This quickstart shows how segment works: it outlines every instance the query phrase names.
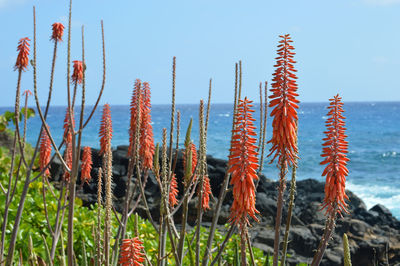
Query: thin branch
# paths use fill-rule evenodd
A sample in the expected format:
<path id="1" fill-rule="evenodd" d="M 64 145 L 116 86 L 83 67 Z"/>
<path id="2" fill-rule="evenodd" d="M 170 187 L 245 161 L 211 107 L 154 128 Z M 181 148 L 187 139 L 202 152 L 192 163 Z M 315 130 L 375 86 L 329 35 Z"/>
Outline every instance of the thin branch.
<path id="1" fill-rule="evenodd" d="M 249 234 L 247 231 L 246 238 L 246 239 L 250 255 L 252 266 L 256 266 L 255 261 L 253 250 L 251 245 L 250 236 L 249 238 Z M 282 265 L 284 265 L 283 263 Z"/>
<path id="2" fill-rule="evenodd" d="M 260 82 L 259 87 L 259 91 L 260 101 L 259 106 L 260 104 L 260 112 L 259 117 L 260 122 L 259 131 L 259 141 L 257 149 L 257 151 L 258 153 L 260 149 L 262 144 L 262 139 L 263 121 L 263 103 L 262 86 L 262 82 Z"/>
<path id="3" fill-rule="evenodd" d="M 18 78 L 16 94 L 15 109 L 14 113 L 15 125 L 15 130 L 17 138 L 18 145 L 20 153 L 20 158 L 23 162 L 26 167 L 27 165 L 27 164 L 25 160 L 24 150 L 24 146 L 22 142 L 22 139 L 20 135 L 19 122 L 19 115 L 20 109 L 19 111 L 20 105 L 20 87 L 21 81 L 22 71 L 20 68 L 18 71 Z"/>
<path id="4" fill-rule="evenodd" d="M 119 219 L 118 214 L 114 206 L 112 206 L 112 209 L 115 216 L 120 226 L 124 226 L 123 225 L 120 218 Z"/>
<path id="5" fill-rule="evenodd" d="M 62 205 L 62 201 L 64 198 L 64 206 L 66 202 L 65 197 L 66 192 L 67 194 L 67 190 L 66 189 L 64 193 L 64 182 L 61 182 L 60 195 L 58 199 L 57 208 L 56 219 L 54 227 L 54 231 L 52 245 L 50 253 L 50 256 L 51 260 L 55 260 L 54 259 L 56 248 L 61 231 L 63 219 L 64 217 L 65 209 Z M 60 212 L 62 209 L 61 220 L 60 217 Z"/>
<path id="6" fill-rule="evenodd" d="M 207 105 L 206 117 L 205 124 L 205 133 L 207 137 L 208 127 L 209 120 L 210 108 L 211 102 L 212 86 L 212 80 L 210 77 L 209 86 L 208 98 Z"/>
<path id="7" fill-rule="evenodd" d="M 104 33 L 104 29 L 103 22 L 101 19 L 101 24 L 102 40 L 102 44 L 103 62 L 103 76 L 102 83 L 101 87 L 100 92 L 96 101 L 96 102 L 89 115 L 83 126 L 84 129 L 88 123 L 91 119 L 98 105 L 104 90 L 106 77 L 106 63 L 105 48 Z"/>
<path id="8" fill-rule="evenodd" d="M 296 169 L 295 163 L 292 168 L 292 176 L 291 183 L 289 200 L 289 204 L 286 223 L 285 232 L 283 243 L 282 254 L 281 261 L 281 265 L 285 265 L 285 263 L 287 252 L 289 232 L 291 223 L 292 213 L 294 207 L 294 203 L 296 188 Z"/>
<path id="9" fill-rule="evenodd" d="M 278 264 L 279 257 L 280 235 L 280 229 L 281 225 L 282 213 L 284 202 L 283 195 L 284 197 L 284 192 L 286 188 L 286 177 L 285 179 L 287 169 L 286 166 L 286 158 L 283 158 L 280 167 L 280 175 L 278 191 L 277 206 L 277 210 L 275 222 L 274 248 L 273 266 L 277 266 Z"/>
<path id="10" fill-rule="evenodd" d="M 210 266 L 212 266 L 216 263 L 217 263 L 222 254 L 222 253 L 224 250 L 226 245 L 233 234 L 233 232 L 235 228 L 235 226 L 231 224 L 229 229 L 226 235 L 224 240 L 219 249 L 217 254 L 214 259 L 211 263 Z"/>
<path id="11" fill-rule="evenodd" d="M 154 221 L 149 210 L 149 208 L 145 195 L 143 185 L 141 181 L 141 177 L 139 167 L 137 166 L 136 168 L 137 176 L 139 183 L 140 192 L 141 192 L 144 205 L 145 205 L 145 210 L 147 215 L 150 222 L 153 226 L 155 230 L 159 233 L 157 226 Z"/>
<path id="12" fill-rule="evenodd" d="M 239 60 L 239 79 L 238 94 L 238 102 L 241 98 L 242 86 L 242 62 L 243 61 Z"/>
<path id="13" fill-rule="evenodd" d="M 338 208 L 336 204 L 329 214 L 324 232 L 324 234 L 319 245 L 319 247 L 315 255 L 311 264 L 311 266 L 317 266 L 320 264 L 329 240 L 330 239 L 335 227 L 335 223 L 336 215 Z"/>
<path id="14" fill-rule="evenodd" d="M 45 186 L 44 177 L 42 179 L 42 191 L 43 201 L 45 216 L 48 228 L 52 236 L 53 234 L 54 236 L 54 233 L 51 226 L 49 219 L 46 200 Z"/>
<path id="15" fill-rule="evenodd" d="M 177 131 L 176 142 L 175 155 L 173 163 L 171 172 L 174 173 L 175 171 L 178 158 L 179 150 L 179 144 L 180 130 L 180 126 L 181 114 L 179 110 L 177 110 Z"/>
<path id="16" fill-rule="evenodd" d="M 173 139 L 175 112 L 175 89 L 176 69 L 176 58 L 174 55 L 173 59 L 172 74 L 172 90 L 171 109 L 171 115 L 170 134 L 169 153 L 169 157 L 168 155 L 169 161 L 169 169 L 172 169 L 172 151 Z M 171 172 L 169 173 L 168 174 L 168 180 L 169 182 L 172 177 L 172 172 Z"/>
<path id="17" fill-rule="evenodd" d="M 257 172 L 261 173 L 263 168 L 264 156 L 265 148 L 266 130 L 267 125 L 268 103 L 268 85 L 267 81 L 265 81 L 264 94 L 264 119 L 263 124 L 261 148 L 260 164 L 259 171 Z"/>
<path id="18" fill-rule="evenodd" d="M 216 228 L 219 218 L 223 200 L 226 194 L 229 181 L 229 176 L 228 171 L 226 171 L 222 185 L 220 189 L 220 193 L 218 199 L 217 204 L 214 211 L 213 216 L 206 247 L 202 262 L 202 266 L 208 266 L 209 256 L 214 238 Z M 235 116 L 237 107 L 238 89 L 238 65 L 236 62 L 235 67 L 235 81 L 234 96 L 235 94 L 234 101 L 233 112 L 232 133 L 233 136 L 233 132 L 235 123 Z"/>

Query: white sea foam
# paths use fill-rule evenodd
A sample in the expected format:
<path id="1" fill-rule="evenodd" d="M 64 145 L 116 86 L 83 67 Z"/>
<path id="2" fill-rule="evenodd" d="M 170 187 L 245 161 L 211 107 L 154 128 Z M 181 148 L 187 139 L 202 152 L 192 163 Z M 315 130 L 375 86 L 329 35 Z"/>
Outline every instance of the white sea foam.
<path id="1" fill-rule="evenodd" d="M 400 188 L 396 187 L 389 186 L 373 185 L 366 185 L 354 184 L 349 181 L 346 185 L 348 189 L 352 191 L 364 201 L 368 209 L 372 207 L 377 204 L 381 204 L 391 210 L 393 215 L 399 219 L 400 219 Z"/>
<path id="2" fill-rule="evenodd" d="M 231 115 L 229 113 L 226 113 L 222 114 L 218 114 L 219 117 L 228 117 Z"/>
<path id="3" fill-rule="evenodd" d="M 388 152 L 384 152 L 382 155 L 382 157 L 396 157 L 397 153 L 398 152 L 392 151 Z"/>

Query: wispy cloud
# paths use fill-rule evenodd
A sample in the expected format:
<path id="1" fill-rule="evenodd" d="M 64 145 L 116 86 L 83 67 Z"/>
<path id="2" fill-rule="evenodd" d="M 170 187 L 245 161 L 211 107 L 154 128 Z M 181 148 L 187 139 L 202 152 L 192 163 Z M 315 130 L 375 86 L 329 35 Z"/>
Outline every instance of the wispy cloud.
<path id="1" fill-rule="evenodd" d="M 387 6 L 396 5 L 400 4 L 400 0 L 361 0 L 365 3 L 370 5 L 379 6 Z"/>
<path id="2" fill-rule="evenodd" d="M 23 4 L 27 2 L 29 0 L 0 0 L 0 9 L 3 8 L 10 6 L 14 5 L 12 6 Z"/>

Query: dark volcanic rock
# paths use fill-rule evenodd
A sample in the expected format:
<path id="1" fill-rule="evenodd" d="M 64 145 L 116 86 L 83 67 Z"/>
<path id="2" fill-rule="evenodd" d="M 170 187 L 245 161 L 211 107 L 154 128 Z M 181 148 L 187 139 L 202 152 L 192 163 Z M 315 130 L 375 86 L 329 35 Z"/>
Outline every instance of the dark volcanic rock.
<path id="1" fill-rule="evenodd" d="M 349 197 L 349 214 L 345 214 L 343 218 L 338 218 L 336 227 L 323 259 L 321 265 L 343 265 L 343 258 L 342 237 L 344 233 L 348 234 L 353 265 L 386 265 L 389 258 L 389 265 L 400 264 L 400 223 L 387 208 L 379 204 L 368 210 L 363 201 L 350 191 L 345 191 Z M 287 260 L 290 266 L 300 262 L 311 263 L 312 257 L 319 244 L 320 239 L 324 229 L 325 221 L 324 211 L 321 211 L 321 206 L 324 196 L 324 183 L 311 179 L 297 181 L 297 192 L 292 219 L 292 225 L 289 237 L 288 254 L 292 255 Z M 260 175 L 256 198 L 256 207 L 260 214 L 260 223 L 253 223 L 250 229 L 251 239 L 255 247 L 262 249 L 266 253 L 273 254 L 274 231 L 276 208 L 277 188 L 278 184 Z M 122 204 L 127 188 L 128 178 L 127 174 L 128 170 L 127 146 L 118 146 L 113 152 L 113 177 L 114 205 L 119 212 L 123 209 Z M 81 185 L 78 179 L 77 194 L 87 206 L 97 201 L 97 183 L 98 169 L 103 161 L 96 150 L 92 150 L 93 160 L 92 179 L 90 183 Z M 217 199 L 225 176 L 227 161 L 207 156 L 208 172 L 214 198 Z M 160 191 L 155 176 L 150 172 L 145 181 L 145 194 L 153 219 L 158 222 L 160 203 Z M 219 220 L 220 225 L 228 222 L 232 200 L 232 192 L 228 191 L 223 203 Z M 179 186 L 179 197 L 182 197 L 183 160 L 182 153 L 179 153 L 175 171 Z M 63 172 L 62 166 L 56 157 L 51 167 L 53 181 L 59 182 Z M 188 224 L 195 225 L 197 200 L 195 196 L 189 204 Z M 203 220 L 207 225 L 212 219 L 213 211 L 204 212 Z M 140 202 L 136 210 L 142 217 L 147 217 L 143 206 Z M 174 217 L 176 223 L 181 223 L 181 211 L 179 208 Z M 137 178 L 133 176 L 130 188 L 132 191 Z M 284 208 L 282 225 L 286 219 L 287 207 Z"/>

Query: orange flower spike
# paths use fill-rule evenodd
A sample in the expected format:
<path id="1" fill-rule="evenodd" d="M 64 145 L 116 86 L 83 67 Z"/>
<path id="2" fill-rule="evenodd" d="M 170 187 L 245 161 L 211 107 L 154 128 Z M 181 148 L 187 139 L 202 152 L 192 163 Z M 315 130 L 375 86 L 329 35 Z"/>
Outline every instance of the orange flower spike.
<path id="1" fill-rule="evenodd" d="M 69 111 L 67 107 L 65 118 L 64 121 L 63 129 L 64 127 L 64 139 L 66 143 L 70 143 L 72 140 L 72 135 L 70 131 L 70 122 Z M 72 112 L 72 127 L 75 128 L 75 122 L 74 115 Z"/>
<path id="2" fill-rule="evenodd" d="M 120 257 L 119 264 L 123 266 L 135 265 L 136 266 L 143 266 L 142 262 L 146 261 L 145 260 L 145 256 L 144 251 L 143 242 L 138 239 L 138 237 L 136 237 L 132 239 L 123 239 L 122 242 L 120 249 Z"/>
<path id="3" fill-rule="evenodd" d="M 99 134 L 100 138 L 100 150 L 99 154 L 104 154 L 107 150 L 111 148 L 112 130 L 112 124 L 110 106 L 106 103 L 103 107 L 103 112 L 100 126 L 100 130 Z"/>
<path id="4" fill-rule="evenodd" d="M 41 171 L 49 164 L 51 157 L 52 145 L 49 137 L 47 133 L 43 127 L 43 129 L 41 134 L 40 147 L 39 165 Z M 44 176 L 50 177 L 49 165 L 44 172 Z"/>
<path id="5" fill-rule="evenodd" d="M 30 48 L 29 49 L 30 44 L 29 43 L 30 39 L 26 37 L 20 39 L 18 44 L 17 51 L 19 51 L 17 58 L 16 63 L 14 67 L 14 70 L 18 70 L 23 71 L 27 69 L 29 62 L 29 57 L 28 59 Z"/>
<path id="6" fill-rule="evenodd" d="M 228 164 L 229 168 L 228 172 L 231 174 L 231 179 L 230 184 L 233 185 L 233 203 L 231 209 L 230 221 L 236 224 L 239 222 L 244 220 L 248 223 L 247 215 L 251 216 L 254 220 L 258 221 L 256 214 L 260 213 L 255 209 L 255 189 L 254 180 L 258 179 L 257 173 L 258 163 L 256 140 L 253 136 L 256 136 L 252 113 L 255 111 L 250 108 L 253 107 L 252 102 L 246 98 L 243 100 L 239 100 L 239 102 L 235 116 L 235 127 L 231 142 L 231 147 Z"/>
<path id="7" fill-rule="evenodd" d="M 178 193 L 178 186 L 176 176 L 177 175 L 173 174 L 172 177 L 170 185 L 169 199 L 169 203 L 171 207 L 173 207 L 178 204 L 178 201 L 176 197 L 177 197 Z"/>
<path id="8" fill-rule="evenodd" d="M 82 156 L 81 175 L 81 180 L 82 184 L 86 182 L 88 184 L 91 179 L 92 160 L 91 148 L 89 147 L 84 147 Z"/>
<path id="9" fill-rule="evenodd" d="M 151 169 L 153 165 L 153 157 L 155 152 L 155 148 L 153 136 L 153 129 L 151 123 L 151 113 L 150 115 L 151 107 L 150 96 L 151 96 L 149 84 L 145 81 L 143 84 L 142 97 L 143 101 L 142 109 L 142 113 L 140 141 L 140 147 L 139 154 L 142 159 L 143 164 L 142 165 L 143 169 Z"/>
<path id="10" fill-rule="evenodd" d="M 212 192 L 211 193 L 211 188 L 210 181 L 209 177 L 206 175 L 205 177 L 204 175 L 203 184 L 202 201 L 202 208 L 204 211 L 208 209 L 210 209 L 209 202 L 210 196 Z"/>
<path id="11" fill-rule="evenodd" d="M 52 25 L 52 33 L 51 40 L 56 41 L 54 42 L 62 41 L 63 32 L 64 30 L 64 25 L 60 23 L 55 23 L 53 24 Z"/>
<path id="12" fill-rule="evenodd" d="M 33 95 L 31 91 L 29 90 L 25 90 L 22 95 L 28 97 Z"/>
<path id="13" fill-rule="evenodd" d="M 135 136 L 136 131 L 137 111 L 137 102 L 139 98 L 139 93 L 141 93 L 141 81 L 140 79 L 136 79 L 132 96 L 130 106 L 130 122 L 129 137 L 129 141 L 128 156 L 132 155 L 131 147 L 135 146 L 133 144 Z M 141 104 L 144 101 L 141 101 L 140 106 Z M 143 110 L 142 106 L 141 107 Z"/>
<path id="14" fill-rule="evenodd" d="M 298 96 L 297 91 L 296 76 L 294 72 L 298 72 L 294 68 L 294 63 L 297 63 L 293 60 L 294 52 L 293 53 L 294 47 L 289 44 L 293 42 L 288 34 L 280 37 L 283 38 L 279 41 L 277 63 L 274 65 L 275 69 L 271 91 L 272 95 L 269 96 L 270 100 L 269 106 L 274 108 L 271 113 L 270 116 L 274 117 L 272 122 L 273 130 L 272 139 L 267 142 L 272 144 L 269 156 L 273 155 L 272 162 L 278 157 L 279 165 L 286 159 L 285 162 L 291 165 L 295 165 L 298 151 L 296 141 L 297 119 L 298 121 L 297 110 L 299 101 L 295 98 Z"/>
<path id="15" fill-rule="evenodd" d="M 67 142 L 66 145 L 66 149 L 64 153 L 64 159 L 68 168 L 71 169 L 72 167 L 72 144 L 71 142 Z M 70 178 L 70 173 L 66 171 L 64 174 L 64 180 L 68 182 L 69 182 Z"/>
<path id="16" fill-rule="evenodd" d="M 192 174 L 191 172 L 192 176 L 196 168 L 197 164 L 197 151 L 196 146 L 192 141 L 189 145 L 190 151 L 191 149 L 192 159 Z M 189 151 L 186 147 L 184 154 L 185 154 L 185 156 L 183 156 L 183 161 L 184 173 L 186 172 L 186 154 L 190 152 Z M 196 180 L 196 176 L 195 175 L 192 179 L 193 183 Z"/>
<path id="17" fill-rule="evenodd" d="M 330 99 L 329 112 L 328 110 L 326 125 L 327 131 L 324 132 L 326 136 L 323 140 L 324 142 L 321 156 L 325 158 L 320 164 L 322 165 L 327 164 L 321 176 L 326 176 L 325 195 L 323 208 L 326 208 L 327 213 L 333 210 L 337 206 L 339 213 L 344 212 L 348 213 L 347 208 L 348 206 L 344 199 L 349 199 L 345 192 L 345 181 L 348 174 L 348 170 L 346 166 L 349 160 L 346 155 L 348 152 L 348 142 L 346 141 L 344 116 L 342 114 L 344 111 L 342 107 L 344 103 L 340 102 L 342 98 L 337 95 L 332 99 Z"/>
<path id="18" fill-rule="evenodd" d="M 71 77 L 73 83 L 76 84 L 81 84 L 83 79 L 83 74 L 84 68 L 83 70 L 83 65 L 82 61 L 76 60 L 74 61 L 73 62 L 73 73 Z"/>

